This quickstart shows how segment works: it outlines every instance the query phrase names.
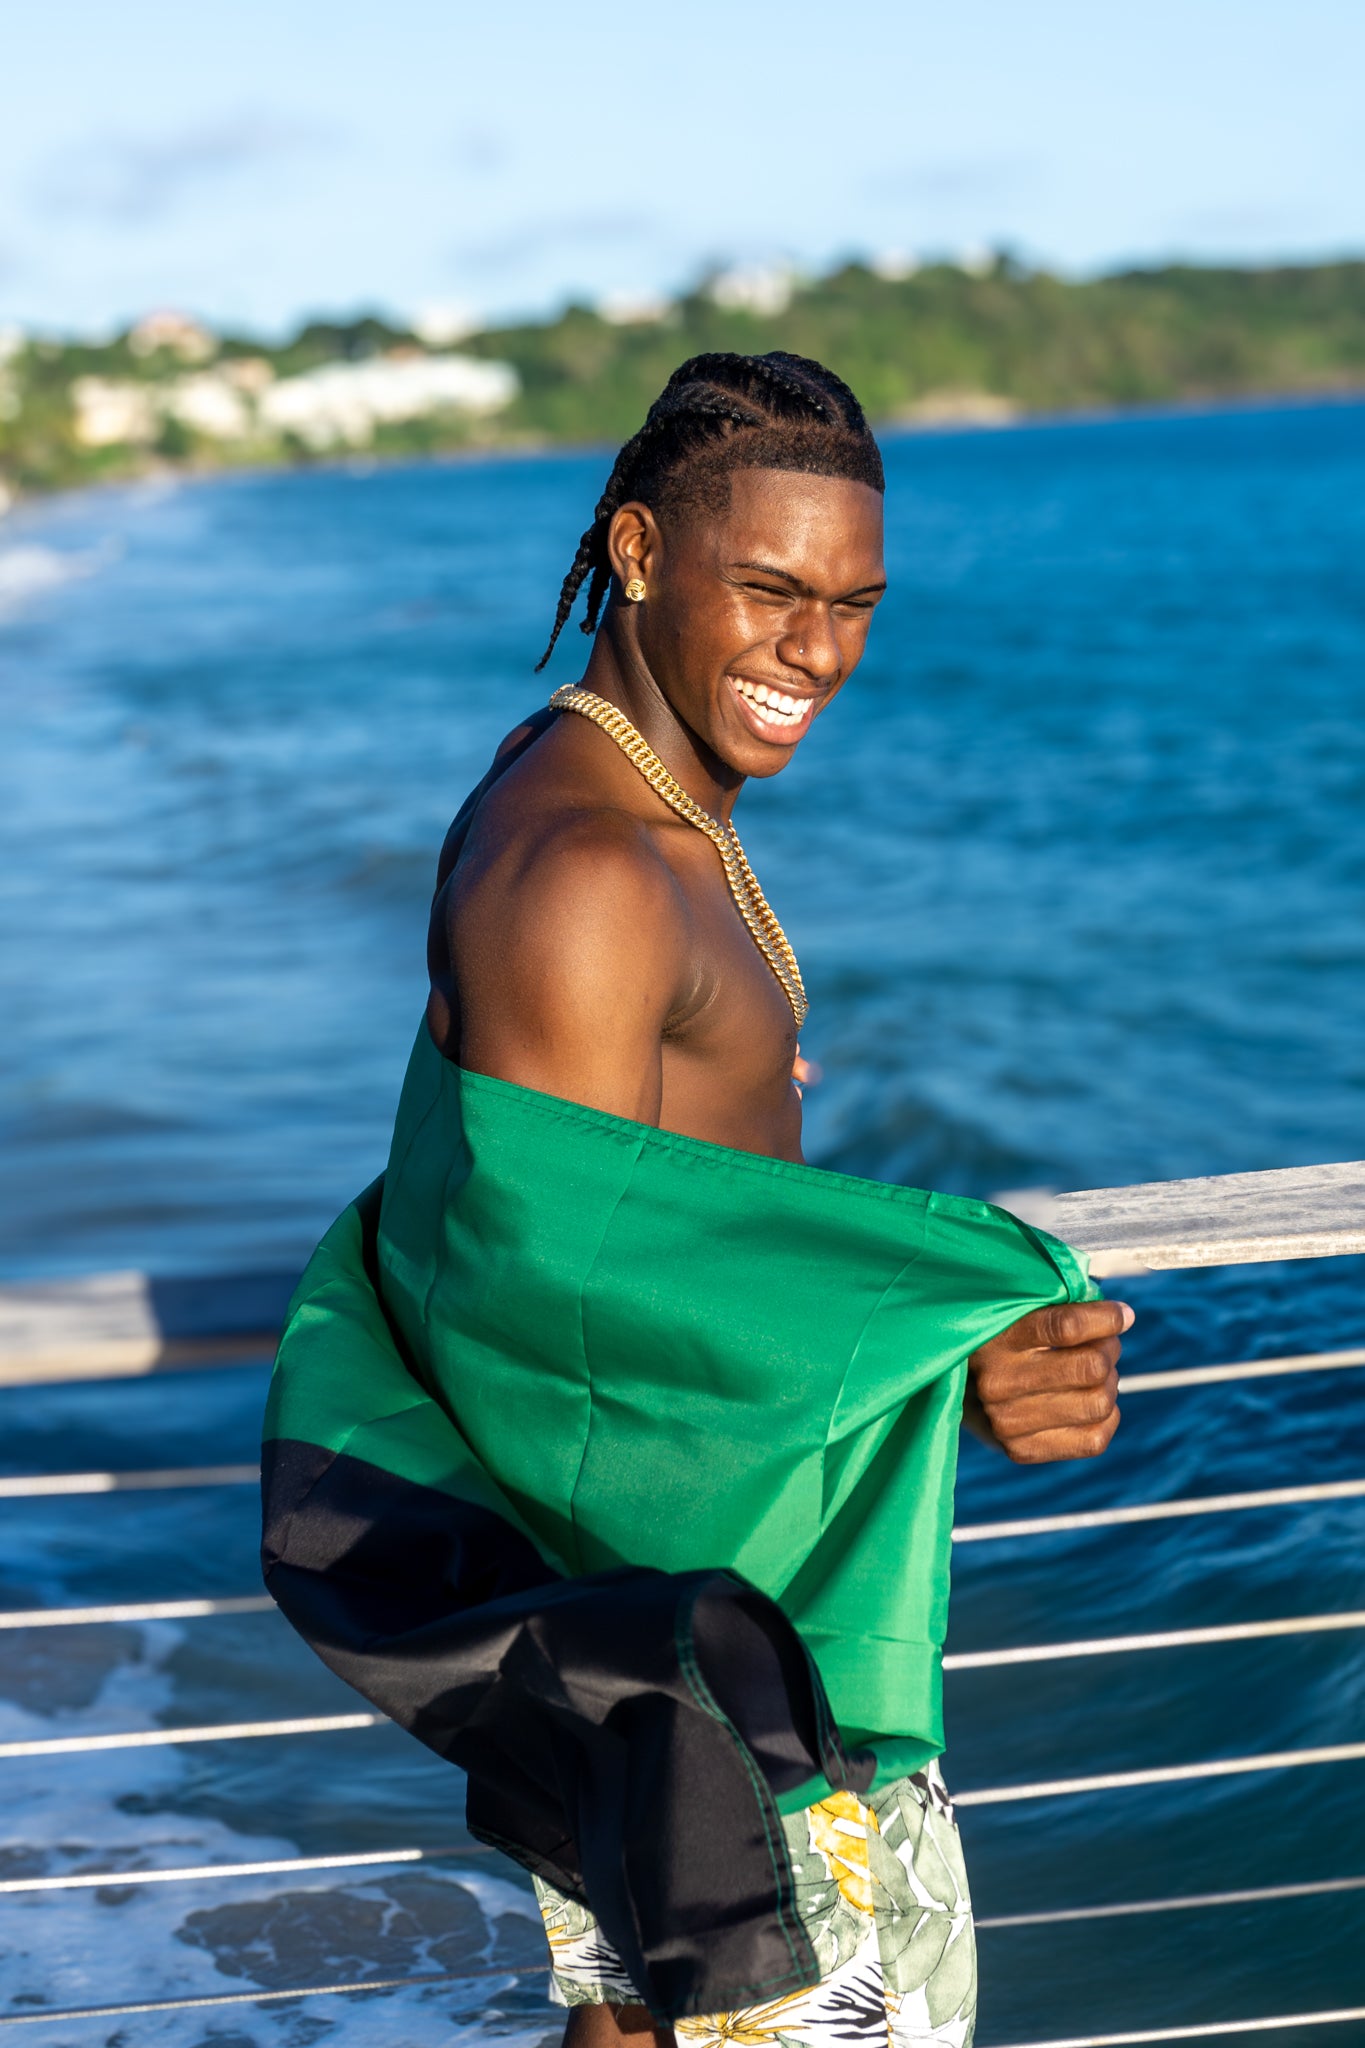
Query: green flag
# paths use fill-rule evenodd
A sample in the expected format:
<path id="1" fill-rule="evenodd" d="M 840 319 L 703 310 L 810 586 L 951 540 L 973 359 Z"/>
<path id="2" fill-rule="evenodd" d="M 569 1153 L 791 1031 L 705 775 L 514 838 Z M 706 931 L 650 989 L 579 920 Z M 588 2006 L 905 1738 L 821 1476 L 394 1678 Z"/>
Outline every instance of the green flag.
<path id="1" fill-rule="evenodd" d="M 1078 1254 L 989 1204 L 869 1182 L 696 1141 L 463 1070 L 439 1055 L 423 1028 L 409 1063 L 386 1176 L 329 1231 L 299 1286 L 279 1352 L 267 1419 L 265 1569 L 280 1605 L 321 1655 L 379 1706 L 469 1773 L 469 1826 L 592 1907 L 653 2009 L 669 2017 L 734 2008 L 812 1982 L 818 1972 L 797 1918 L 778 1818 L 843 1786 L 862 1792 L 920 1767 L 942 1749 L 941 1676 L 956 1448 L 968 1354 L 1035 1307 L 1094 1294 Z"/>

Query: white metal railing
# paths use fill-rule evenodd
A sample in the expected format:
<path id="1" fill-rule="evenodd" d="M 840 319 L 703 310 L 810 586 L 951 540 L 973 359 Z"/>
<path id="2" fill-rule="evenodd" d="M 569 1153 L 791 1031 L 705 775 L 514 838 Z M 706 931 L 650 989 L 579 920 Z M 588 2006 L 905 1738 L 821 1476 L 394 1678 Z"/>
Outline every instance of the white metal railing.
<path id="1" fill-rule="evenodd" d="M 424 1849 L 416 1847 L 231 1863 L 81 1872 L 59 1875 L 0 1880 L 0 1895 L 9 1895 L 169 1883 L 199 1883 L 265 1875 L 294 1875 L 322 1870 L 395 1867 L 461 1856 L 491 1853 L 478 1843 L 450 1848 Z"/>
<path id="2" fill-rule="evenodd" d="M 95 1624 L 194 1619 L 275 1611 L 275 1601 L 267 1594 L 210 1599 L 202 1598 L 50 1609 L 25 1609 L 0 1611 L 0 1631 L 46 1627 L 88 1626 Z"/>
<path id="3" fill-rule="evenodd" d="M 1301 2027 L 1352 2023 L 1365 2019 L 1365 2006 L 1246 2020 L 1075 2036 L 1045 2041 L 1007 2044 L 1007 2048 L 1155 2048 L 1155 2044 L 1229 2037 Z"/>
<path id="4" fill-rule="evenodd" d="M 1142 1787 L 1365 1760 L 1365 1741 L 1321 1747 L 1215 1759 L 1192 1763 L 953 1792 L 953 1804 L 964 1807 L 1133 1789 Z"/>
<path id="5" fill-rule="evenodd" d="M 158 1728 L 74 1736 L 0 1742 L 0 1760 L 79 1755 L 186 1744 L 330 1733 L 389 1725 L 386 1717 L 376 1713 L 359 1713 L 212 1724 L 174 1728 Z"/>
<path id="6" fill-rule="evenodd" d="M 171 1883 L 199 1885 L 265 1875 L 295 1876 L 319 1871 L 392 1868 L 495 1853 L 480 1842 L 450 1847 L 397 1849 L 190 1866 L 138 1867 L 0 1880 L 0 1896 Z M 1365 1890 L 1365 1875 L 1297 1883 L 1008 1915 L 973 1915 L 977 1931 L 996 1931 L 1292 1900 Z"/>
<path id="7" fill-rule="evenodd" d="M 1190 1647 L 1365 1627 L 1365 1609 L 1199 1627 L 947 1654 L 942 1661 L 945 1671 L 981 1669 L 1084 1657 Z M 84 1607 L 0 1611 L 0 1630 L 192 1619 L 274 1612 L 276 1603 L 267 1594 L 218 1599 L 194 1599 Z"/>
<path id="8" fill-rule="evenodd" d="M 500 1968 L 424 1974 L 398 1978 L 388 1977 L 341 1983 L 212 1994 L 114 2004 L 0 2014 L 0 2027 L 100 2018 L 118 2018 L 151 2013 L 249 2005 L 266 2005 L 286 2000 L 350 1995 L 477 1982 L 505 1982 L 520 1976 L 544 1973 L 545 1965 L 511 1965 Z M 1039 2048 L 1058 2048 L 1058 2044 L 1039 2044 Z"/>
<path id="9" fill-rule="evenodd" d="M 119 2018 L 152 2013 L 275 2003 L 285 2001 L 486 1982 L 505 1984 L 520 1977 L 543 1974 L 546 1966 L 541 1964 L 415 1975 L 404 1978 L 373 1978 L 360 1981 L 215 1994 L 97 2006 L 52 2009 L 0 2015 L 0 2026 L 28 2025 L 96 2018 Z M 1232 2037 L 1294 2028 L 1334 2025 L 1365 2021 L 1365 2006 L 1105 2034 L 1089 2034 L 1008 2044 L 1006 2048 L 1154 2048 L 1154 2044 Z"/>
<path id="10" fill-rule="evenodd" d="M 1247 1491 L 1224 1495 L 1186 1497 L 1172 1500 L 954 1527 L 954 1543 L 1032 1537 L 1201 1515 L 1245 1511 L 1365 1497 L 1365 1480 L 1351 1480 Z"/>
<path id="11" fill-rule="evenodd" d="M 1289 1355 L 1262 1360 L 1122 1375 L 1119 1382 L 1119 1391 L 1125 1398 L 1141 1393 L 1328 1370 L 1337 1370 L 1365 1365 L 1365 1348 L 1358 1347 L 1339 1351 Z"/>
<path id="12" fill-rule="evenodd" d="M 1188 1497 L 1171 1500 L 980 1524 L 956 1525 L 952 1533 L 956 1543 L 1057 1533 L 1177 1517 L 1365 1497 L 1365 1478 L 1247 1491 L 1232 1494 Z M 78 1474 L 74 1475 L 24 1475 L 0 1481 L 0 1499 L 43 1498 L 134 1490 L 145 1475 L 135 1474 L 117 1486 L 85 1484 L 94 1479 L 123 1479 L 123 1475 Z M 155 1474 L 152 1483 L 188 1488 L 253 1483 L 259 1480 L 259 1468 L 253 1467 L 187 1469 L 166 1480 Z"/>
<path id="13" fill-rule="evenodd" d="M 1342 1630 L 1365 1628 L 1365 1610 L 1350 1611 L 1116 1636 L 950 1654 L 943 1658 L 944 1671 L 975 1670 L 1103 1655 L 1128 1654 Z"/>
<path id="14" fill-rule="evenodd" d="M 965 1807 L 1126 1789 L 1144 1786 L 1365 1760 L 1365 1741 L 1312 1748 L 1212 1759 L 1193 1763 L 953 1792 L 954 1804 Z M 145 1748 L 360 1731 L 392 1725 L 384 1714 L 358 1713 L 210 1724 L 0 1742 L 0 1760 L 91 1754 Z"/>
<path id="15" fill-rule="evenodd" d="M 1344 1165 L 1057 1196 L 1044 1216 L 1034 1203 L 1028 1216 L 1089 1253 L 1097 1278 L 1148 1270 L 1365 1252 L 1365 1161 Z M 204 1335 L 203 1302 L 195 1304 L 190 1332 L 167 1327 L 156 1288 L 141 1274 L 35 1289 L 0 1288 L 0 1386 L 56 1380 L 127 1376 L 179 1366 L 238 1363 L 270 1356 L 275 1332 L 260 1326 Z M 961 1525 L 952 1531 L 956 1543 L 1036 1537 L 1177 1518 L 1365 1498 L 1364 1478 Z M 963 1807 L 1087 1795 L 1365 1760 L 1365 1741 L 966 1790 L 954 1796 Z M 1365 1627 L 1365 1609 L 951 1654 L 944 1668 L 966 1671 L 1105 1655 L 1121 1655 Z M 0 1882 L 0 1894 L 76 1891 L 110 1885 L 205 1884 L 236 1878 L 379 1869 L 480 1852 L 477 1844 L 449 1850 L 412 1848 L 132 1871 L 81 1872 Z M 362 1712 L 2 1742 L 0 1759 L 58 1757 L 177 1744 L 309 1736 L 389 1726 L 382 1714 Z M 545 1967 L 532 1965 L 73 2008 L 0 2014 L 0 2027 L 515 1979 Z M 979 1918 L 982 1932 L 1365 1891 L 1365 1876 L 1345 1876 L 1306 1883 Z M 253 1484 L 258 1468 L 243 1464 L 142 1471 L 11 1476 L 0 1480 L 0 1500 Z M 0 1613 L 0 1629 L 210 1618 L 270 1612 L 270 1598 L 255 1594 Z M 1011 2048 L 1129 2048 L 1365 2021 L 1365 2006 L 1071 2037 Z M 1123 1375 L 1122 1396 L 1365 1365 L 1365 1346 L 1337 1351 Z M 233 1281 L 207 1283 L 225 1301 L 236 1293 Z M 285 1285 L 276 1278 L 264 1291 L 282 1306 Z"/>
<path id="16" fill-rule="evenodd" d="M 102 1494 L 126 1491 L 187 1489 L 257 1484 L 261 1475 L 257 1463 L 169 1468 L 143 1471 L 0 1475 L 0 1500 Z M 1365 1346 L 1334 1351 L 1282 1356 L 1267 1359 L 1121 1375 L 1118 1392 L 1126 1399 L 1143 1393 L 1312 1372 L 1342 1370 L 1365 1365 Z M 1294 1498 L 1317 1497 L 1295 1489 Z M 1248 1499 L 1272 1499 L 1270 1494 L 1244 1496 Z M 3 1381 L 4 1357 L 0 1353 L 0 1385 Z"/>
<path id="17" fill-rule="evenodd" d="M 0 1477 L 0 1500 L 104 1494 L 117 1492 L 245 1485 L 259 1483 L 260 1467 L 256 1463 L 124 1473 L 98 1472 Z"/>
<path id="18" fill-rule="evenodd" d="M 1176 1911 L 1189 1911 L 1274 1902 L 1365 1890 L 1365 1875 L 1308 1882 L 1170 1897 L 1153 1900 L 1126 1901 L 1105 1905 L 994 1916 L 973 1916 L 976 1930 L 1004 1930 L 1150 1915 Z"/>

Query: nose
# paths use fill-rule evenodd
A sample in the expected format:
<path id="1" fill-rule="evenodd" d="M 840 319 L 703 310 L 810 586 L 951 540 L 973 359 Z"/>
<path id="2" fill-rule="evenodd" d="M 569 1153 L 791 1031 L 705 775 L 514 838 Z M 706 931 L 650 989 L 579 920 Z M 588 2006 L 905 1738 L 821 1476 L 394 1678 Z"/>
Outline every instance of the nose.
<path id="1" fill-rule="evenodd" d="M 827 605 L 805 602 L 794 612 L 789 625 L 779 640 L 776 651 L 784 666 L 818 684 L 826 684 L 837 679 L 842 668 L 842 654 L 831 610 Z"/>

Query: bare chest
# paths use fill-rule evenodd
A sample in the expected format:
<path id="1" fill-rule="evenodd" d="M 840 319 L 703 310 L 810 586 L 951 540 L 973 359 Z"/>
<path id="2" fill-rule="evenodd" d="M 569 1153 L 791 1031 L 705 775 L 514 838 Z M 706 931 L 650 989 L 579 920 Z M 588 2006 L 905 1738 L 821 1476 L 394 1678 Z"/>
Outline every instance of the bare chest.
<path id="1" fill-rule="evenodd" d="M 800 1158 L 800 1098 L 792 1082 L 797 1036 L 792 1004 L 741 918 L 713 853 L 714 869 L 691 877 L 692 949 L 685 999 L 666 1028 L 663 1046 L 663 1095 L 661 1124 L 717 1143 L 787 1158 Z"/>

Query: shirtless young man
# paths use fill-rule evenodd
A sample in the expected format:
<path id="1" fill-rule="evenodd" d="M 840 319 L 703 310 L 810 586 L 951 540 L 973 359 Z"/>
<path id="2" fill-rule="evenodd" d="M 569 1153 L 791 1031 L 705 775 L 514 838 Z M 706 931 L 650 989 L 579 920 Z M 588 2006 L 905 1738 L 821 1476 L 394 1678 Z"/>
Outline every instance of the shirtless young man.
<path id="1" fill-rule="evenodd" d="M 586 717 L 547 709 L 515 728 L 447 836 L 431 924 L 429 1028 L 438 1048 L 464 1069 L 724 1147 L 796 1162 L 802 1157 L 796 1007 L 738 914 L 715 843 L 663 800 L 611 736 Z M 556 638 L 583 580 L 590 579 L 588 631 L 606 600 L 581 687 L 624 715 L 695 804 L 724 824 L 747 778 L 778 774 L 856 670 L 884 584 L 881 462 L 855 399 L 831 373 L 796 357 L 705 356 L 679 369 L 640 435 L 623 449 L 561 596 Z M 967 1421 L 1021 1464 L 1098 1455 L 1115 1433 L 1119 1339 L 1133 1319 L 1124 1305 L 1096 1300 L 1036 1310 L 972 1357 Z M 569 1983 L 573 2048 L 603 2048 L 652 2024 L 606 1970 L 601 1988 Z"/>

